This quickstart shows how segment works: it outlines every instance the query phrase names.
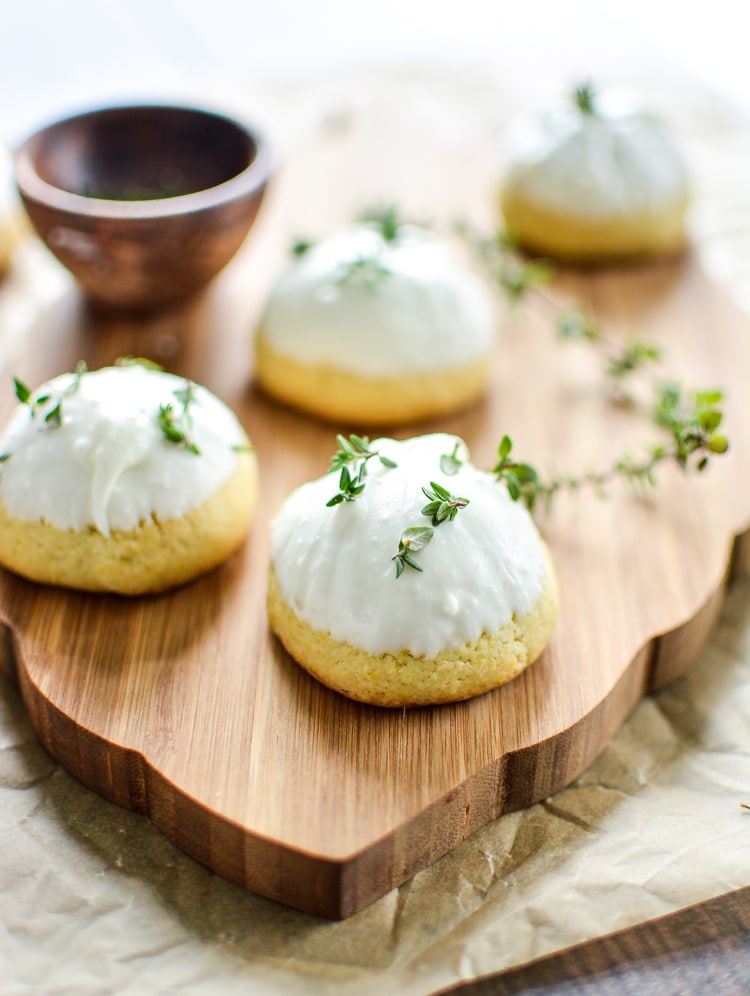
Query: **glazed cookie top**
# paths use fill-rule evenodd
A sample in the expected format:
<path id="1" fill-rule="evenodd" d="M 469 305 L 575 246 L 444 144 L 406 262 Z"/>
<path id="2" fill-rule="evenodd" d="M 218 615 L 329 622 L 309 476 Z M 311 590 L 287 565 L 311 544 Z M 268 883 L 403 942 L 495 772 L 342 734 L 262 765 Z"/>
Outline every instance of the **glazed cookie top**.
<path id="1" fill-rule="evenodd" d="M 433 434 L 400 441 L 379 438 L 371 443 L 364 488 L 355 499 L 328 506 L 340 482 L 335 472 L 299 487 L 289 496 L 273 522 L 271 561 L 282 598 L 307 624 L 374 655 L 405 650 L 430 657 L 497 631 L 515 615 L 524 616 L 534 607 L 542 594 L 548 568 L 542 541 L 526 508 L 512 500 L 492 474 L 472 466 L 464 442 L 451 435 Z M 433 482 L 468 503 L 436 527 L 422 511 L 429 502 L 421 488 L 431 490 Z M 398 577 L 396 556 L 406 527 L 432 528 L 432 536 L 423 548 L 412 547 L 410 556 L 423 571 L 406 564 Z"/>
<path id="2" fill-rule="evenodd" d="M 204 388 L 167 373 L 135 364 L 61 375 L 40 386 L 15 410 L 0 440 L 0 497 L 10 515 L 21 519 L 47 522 L 63 529 L 84 530 L 92 525 L 107 537 L 113 529 L 129 530 L 144 521 L 172 519 L 194 510 L 232 476 L 238 462 L 237 448 L 248 444 L 244 431 L 232 410 Z M 20 385 L 19 398 L 26 393 Z"/>
<path id="3" fill-rule="evenodd" d="M 546 114 L 520 118 L 508 129 L 506 187 L 525 199 L 535 201 L 563 214 L 615 217 L 652 212 L 687 197 L 688 179 L 683 156 L 658 117 L 637 110 L 621 95 L 593 96 L 583 88 L 577 92 L 577 99 Z"/>
<path id="4" fill-rule="evenodd" d="M 335 233 L 298 254 L 278 279 L 271 292 L 260 327 L 268 345 L 278 353 L 308 365 L 332 367 L 366 377 L 398 377 L 462 367 L 488 355 L 494 335 L 493 307 L 480 281 L 459 262 L 448 245 L 426 229 L 410 225 L 399 225 L 388 239 L 376 224 L 361 224 Z"/>

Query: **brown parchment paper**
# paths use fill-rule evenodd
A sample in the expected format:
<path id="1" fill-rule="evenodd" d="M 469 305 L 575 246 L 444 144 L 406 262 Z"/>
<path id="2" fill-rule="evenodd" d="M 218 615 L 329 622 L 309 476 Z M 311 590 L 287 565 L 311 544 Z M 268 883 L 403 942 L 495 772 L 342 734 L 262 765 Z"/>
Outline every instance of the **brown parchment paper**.
<path id="1" fill-rule="evenodd" d="M 145 818 L 105 802 L 68 776 L 37 743 L 15 686 L 0 678 L 0 994 L 55 993 L 327 994 L 428 993 L 453 982 L 523 963 L 561 948 L 750 883 L 750 815 L 739 803 L 750 800 L 750 577 L 741 577 L 731 587 L 719 625 L 685 679 L 640 704 L 596 762 L 571 787 L 526 811 L 508 815 L 485 827 L 444 858 L 348 921 L 333 924 L 278 906 L 220 879 L 177 850 Z M 518 68 L 507 62 L 500 67 L 421 66 L 261 87 L 216 85 L 238 105 L 273 122 L 277 140 L 286 154 L 361 101 L 410 101 L 413 112 L 471 146 L 494 144 L 520 99 L 509 83 Z M 656 74 L 649 85 L 655 106 L 668 114 L 688 151 L 695 182 L 694 235 L 708 264 L 750 309 L 750 128 L 688 82 Z M 25 328 L 69 293 L 69 279 L 32 242 L 21 247 L 12 273 L 0 288 L 0 332 L 8 349 L 22 341 Z M 563 74 L 526 79 L 524 101 L 551 96 L 570 82 Z M 598 66 L 600 78 L 644 89 L 644 81 L 634 65 Z"/>

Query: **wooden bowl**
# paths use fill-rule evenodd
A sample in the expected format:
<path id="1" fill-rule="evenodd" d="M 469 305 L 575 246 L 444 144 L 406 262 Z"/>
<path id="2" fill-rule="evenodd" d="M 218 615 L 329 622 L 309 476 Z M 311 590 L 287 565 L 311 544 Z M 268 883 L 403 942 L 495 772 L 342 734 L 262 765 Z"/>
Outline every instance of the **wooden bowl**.
<path id="1" fill-rule="evenodd" d="M 89 297 L 109 305 L 135 309 L 149 309 L 173 303 L 197 291 L 215 276 L 237 251 L 256 217 L 271 170 L 271 156 L 266 142 L 256 131 L 222 114 L 194 107 L 143 105 L 98 109 L 67 118 L 38 131 L 25 140 L 15 154 L 15 175 L 20 194 L 34 227 L 47 247 L 75 276 Z"/>

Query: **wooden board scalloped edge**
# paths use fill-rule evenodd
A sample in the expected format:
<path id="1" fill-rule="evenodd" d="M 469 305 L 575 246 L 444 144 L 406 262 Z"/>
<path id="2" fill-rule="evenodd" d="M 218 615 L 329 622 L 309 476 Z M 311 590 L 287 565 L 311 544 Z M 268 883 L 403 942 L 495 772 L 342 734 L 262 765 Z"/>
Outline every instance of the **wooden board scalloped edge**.
<path id="1" fill-rule="evenodd" d="M 503 814 L 525 808 L 563 789 L 593 762 L 640 699 L 683 675 L 704 645 L 720 613 L 730 580 L 750 567 L 750 525 L 730 542 L 723 578 L 694 616 L 672 629 L 651 637 L 638 651 L 608 695 L 562 735 L 506 755 L 474 773 L 458 787 L 367 848 L 339 861 L 284 847 L 219 816 L 166 780 L 139 750 L 112 743 L 68 717 L 44 697 L 26 670 L 19 636 L 1 619 L 0 670 L 17 683 L 34 729 L 42 745 L 69 774 L 114 803 L 143 814 L 179 848 L 216 873 L 260 895 L 311 914 L 337 920 L 350 917 L 437 860 L 483 826 Z M 538 774 L 554 772 L 556 765 L 538 763 L 546 751 L 557 756 L 562 749 L 570 753 L 564 768 L 570 776 L 564 785 Z M 413 846 L 415 838 L 422 842 L 420 849 Z"/>

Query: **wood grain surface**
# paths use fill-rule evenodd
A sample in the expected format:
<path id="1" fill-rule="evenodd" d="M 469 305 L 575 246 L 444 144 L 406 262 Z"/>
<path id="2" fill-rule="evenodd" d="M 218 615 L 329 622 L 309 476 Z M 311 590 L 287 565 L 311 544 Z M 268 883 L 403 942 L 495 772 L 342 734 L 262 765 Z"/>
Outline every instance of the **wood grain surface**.
<path id="1" fill-rule="evenodd" d="M 750 991 L 750 888 L 743 888 L 604 937 L 598 938 L 512 970 L 441 990 L 441 994 L 453 993 L 459 996 L 508 996 L 518 993 L 533 993 L 538 996 L 635 996 L 646 992 L 650 996 L 744 996 Z"/>
<path id="2" fill-rule="evenodd" d="M 277 901 L 326 917 L 345 918 L 402 882 L 499 814 L 529 805 L 568 784 L 597 755 L 640 697 L 682 673 L 703 643 L 718 612 L 732 562 L 745 563 L 746 545 L 734 543 L 750 526 L 750 444 L 746 385 L 750 383 L 750 328 L 723 291 L 707 279 L 696 256 L 646 266 L 558 276 L 550 291 L 555 300 L 583 299 L 616 337 L 634 334 L 661 343 L 670 369 L 690 384 L 726 387 L 731 453 L 698 479 L 666 468 L 656 492 L 641 498 L 614 488 L 607 502 L 585 493 L 563 497 L 540 523 L 558 567 L 563 611 L 551 645 L 539 661 L 512 684 L 468 703 L 395 712 L 354 704 L 319 685 L 290 660 L 269 632 L 264 607 L 270 519 L 292 487 L 327 470 L 336 432 L 358 427 L 322 425 L 265 399 L 252 385 L 249 338 L 270 279 L 290 238 L 315 221 L 319 199 L 310 210 L 310 186 L 333 173 L 340 179 L 328 225 L 349 216 L 354 205 L 387 193 L 423 215 L 424 197 L 451 190 L 442 208 L 447 218 L 470 189 L 468 213 L 486 226 L 495 220 L 486 165 L 473 177 L 469 158 L 428 147 L 410 129 L 382 144 L 382 120 L 353 122 L 345 136 L 318 136 L 286 166 L 247 247 L 211 290 L 184 307 L 149 318 L 93 311 L 72 290 L 51 309 L 40 308 L 16 356 L 3 358 L 2 418 L 12 408 L 11 372 L 33 385 L 84 358 L 92 369 L 125 354 L 147 355 L 214 390 L 237 411 L 258 450 L 262 492 L 258 516 L 246 548 L 219 570 L 171 594 L 141 600 L 48 589 L 0 572 L 0 614 L 8 629 L 4 669 L 15 673 L 38 736 L 51 754 L 86 785 L 121 804 L 144 812 L 179 846 L 217 872 Z M 492 388 L 485 402 L 449 420 L 396 430 L 399 436 L 441 428 L 464 436 L 478 465 L 490 466 L 502 433 L 511 433 L 519 454 L 542 466 L 569 471 L 597 468 L 653 437 L 648 417 L 608 398 L 599 362 L 585 346 L 556 344 L 548 302 L 537 300 L 510 311 L 500 306 Z M 434 158 L 436 177 L 422 183 L 425 162 Z M 362 176 L 387 177 L 384 186 L 362 186 Z M 468 183 L 447 184 L 458 170 Z"/>

